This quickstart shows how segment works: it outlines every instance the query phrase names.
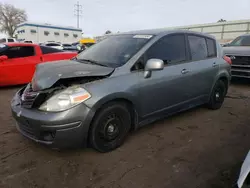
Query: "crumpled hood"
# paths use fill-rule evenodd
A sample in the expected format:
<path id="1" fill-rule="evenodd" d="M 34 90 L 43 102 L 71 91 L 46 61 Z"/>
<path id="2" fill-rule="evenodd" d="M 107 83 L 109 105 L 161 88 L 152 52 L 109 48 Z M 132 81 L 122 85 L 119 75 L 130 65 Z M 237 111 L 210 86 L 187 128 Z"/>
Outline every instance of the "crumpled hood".
<path id="1" fill-rule="evenodd" d="M 114 68 L 101 66 L 97 65 L 81 63 L 73 60 L 65 60 L 61 61 L 57 61 L 48 63 L 37 64 L 36 70 L 32 80 L 32 87 L 34 91 L 46 89 L 52 87 L 58 80 L 68 78 L 84 77 L 95 76 L 105 76 L 109 74 L 113 71 L 114 71 Z"/>
<path id="2" fill-rule="evenodd" d="M 250 56 L 250 45 L 249 47 L 247 46 L 230 46 L 228 47 L 223 47 L 223 52 L 224 50 L 225 55 L 233 55 L 246 56 Z"/>

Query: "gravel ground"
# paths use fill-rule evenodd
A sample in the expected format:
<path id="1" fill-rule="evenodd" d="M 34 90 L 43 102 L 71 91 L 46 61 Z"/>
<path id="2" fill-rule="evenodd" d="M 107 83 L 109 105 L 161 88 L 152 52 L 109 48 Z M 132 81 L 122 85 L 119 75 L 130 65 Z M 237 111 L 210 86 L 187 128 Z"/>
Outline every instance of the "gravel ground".
<path id="1" fill-rule="evenodd" d="M 249 111 L 250 95 L 250 81 L 244 80 L 237 80 L 232 83 L 227 97 L 223 106 L 220 110 L 214 111 L 201 107 L 185 112 L 147 126 L 130 134 L 124 145 L 112 152 L 104 154 L 98 153 L 91 149 L 85 149 L 61 151 L 55 151 L 32 142 L 21 136 L 17 131 L 15 127 L 15 123 L 11 116 L 9 103 L 13 95 L 19 87 L 4 88 L 0 89 L 0 187 L 27 188 L 31 187 L 48 188 L 60 187 L 89 188 L 139 188 L 150 187 L 159 188 L 163 187 L 180 188 L 207 188 L 232 187 L 238 176 L 241 164 L 250 147 L 249 137 L 250 129 L 249 123 L 250 121 Z"/>

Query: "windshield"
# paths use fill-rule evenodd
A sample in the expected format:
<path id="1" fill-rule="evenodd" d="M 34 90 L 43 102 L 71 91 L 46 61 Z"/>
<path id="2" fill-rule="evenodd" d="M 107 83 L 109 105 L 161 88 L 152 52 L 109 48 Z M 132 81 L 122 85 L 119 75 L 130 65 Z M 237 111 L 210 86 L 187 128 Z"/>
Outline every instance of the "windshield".
<path id="1" fill-rule="evenodd" d="M 119 35 L 115 36 L 111 36 L 92 46 L 88 49 L 79 54 L 77 57 L 78 60 L 90 60 L 106 66 L 112 67 L 114 68 L 119 67 L 123 65 L 149 41 L 152 36 L 153 35 Z"/>
<path id="2" fill-rule="evenodd" d="M 242 36 L 238 37 L 229 44 L 228 46 L 250 46 L 250 36 Z"/>

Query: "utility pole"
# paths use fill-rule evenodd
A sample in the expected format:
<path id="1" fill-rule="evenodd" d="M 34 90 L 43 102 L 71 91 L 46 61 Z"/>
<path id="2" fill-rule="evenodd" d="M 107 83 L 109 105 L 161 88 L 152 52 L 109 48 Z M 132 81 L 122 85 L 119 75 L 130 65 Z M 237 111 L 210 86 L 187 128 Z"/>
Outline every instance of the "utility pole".
<path id="1" fill-rule="evenodd" d="M 79 24 L 80 18 L 82 15 L 82 5 L 79 4 L 79 0 L 77 3 L 77 4 L 74 5 L 75 8 L 74 13 L 75 11 L 75 15 L 77 18 L 77 28 L 79 28 Z"/>

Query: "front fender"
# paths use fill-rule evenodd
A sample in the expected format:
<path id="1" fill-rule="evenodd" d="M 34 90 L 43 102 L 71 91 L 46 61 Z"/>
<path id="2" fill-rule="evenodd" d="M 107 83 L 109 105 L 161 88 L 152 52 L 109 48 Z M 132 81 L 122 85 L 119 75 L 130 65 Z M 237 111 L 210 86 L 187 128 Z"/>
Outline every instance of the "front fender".
<path id="1" fill-rule="evenodd" d="M 131 103 L 135 109 L 136 111 L 138 108 L 138 104 L 135 99 L 135 97 L 129 94 L 121 92 L 117 93 L 113 93 L 106 96 L 102 98 L 97 101 L 96 102 L 91 108 L 95 113 L 100 107 L 106 103 L 111 102 L 109 101 L 119 100 L 123 100 L 127 101 Z"/>

